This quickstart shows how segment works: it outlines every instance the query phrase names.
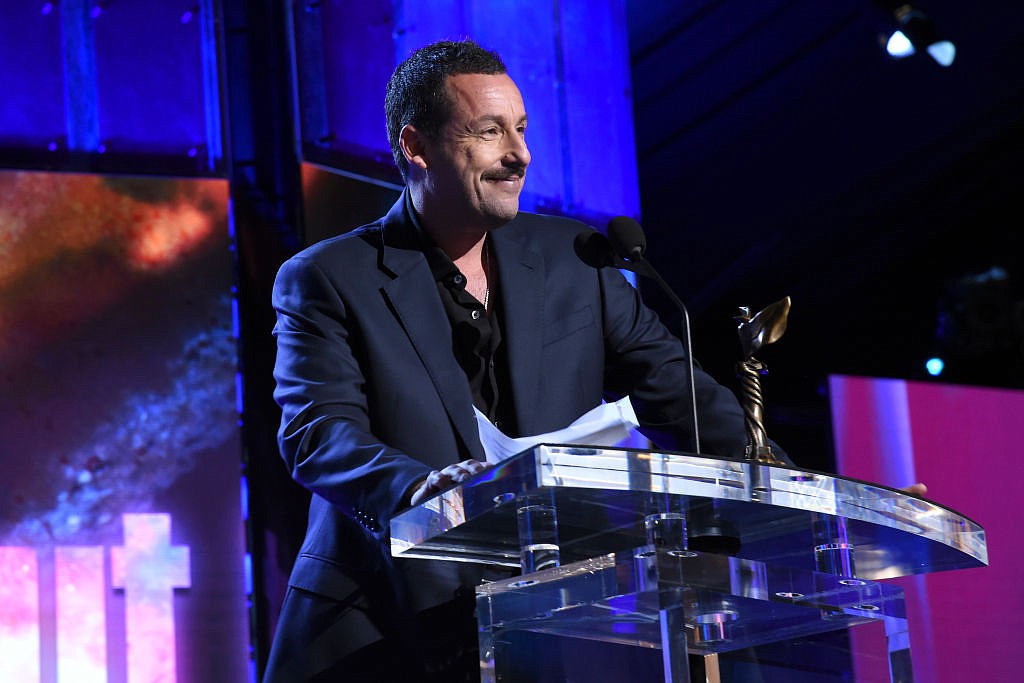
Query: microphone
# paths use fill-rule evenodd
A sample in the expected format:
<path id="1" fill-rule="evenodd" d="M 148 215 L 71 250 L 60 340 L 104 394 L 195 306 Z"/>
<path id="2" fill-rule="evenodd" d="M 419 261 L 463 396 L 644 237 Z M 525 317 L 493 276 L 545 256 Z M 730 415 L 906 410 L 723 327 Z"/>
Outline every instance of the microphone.
<path id="1" fill-rule="evenodd" d="M 603 234 L 589 228 L 577 234 L 574 240 L 574 250 L 579 259 L 589 266 L 595 268 L 612 267 L 623 268 L 625 264 L 615 254 L 609 239 Z"/>
<path id="2" fill-rule="evenodd" d="M 610 220 L 607 231 L 609 241 L 616 254 L 625 259 L 631 260 L 642 261 L 646 250 L 646 239 L 642 228 L 636 220 L 626 216 L 619 216 Z"/>
<path id="3" fill-rule="evenodd" d="M 689 314 L 684 304 L 644 256 L 646 249 L 646 240 L 643 229 L 637 221 L 627 216 L 617 216 L 610 220 L 607 227 L 608 240 L 615 254 L 620 260 L 617 266 L 654 280 L 678 308 L 682 316 L 685 350 L 687 354 L 689 377 L 689 387 L 692 409 L 694 454 L 701 454 L 694 374 L 694 364 Z"/>

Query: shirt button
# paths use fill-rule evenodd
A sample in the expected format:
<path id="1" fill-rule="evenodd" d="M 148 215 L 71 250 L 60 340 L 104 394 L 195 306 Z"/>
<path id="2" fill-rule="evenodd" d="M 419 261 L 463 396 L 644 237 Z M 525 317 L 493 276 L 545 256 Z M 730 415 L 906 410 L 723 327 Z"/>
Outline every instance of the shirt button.
<path id="1" fill-rule="evenodd" d="M 473 309 L 471 312 L 471 316 L 473 320 L 476 320 L 480 318 L 481 312 L 479 309 Z"/>

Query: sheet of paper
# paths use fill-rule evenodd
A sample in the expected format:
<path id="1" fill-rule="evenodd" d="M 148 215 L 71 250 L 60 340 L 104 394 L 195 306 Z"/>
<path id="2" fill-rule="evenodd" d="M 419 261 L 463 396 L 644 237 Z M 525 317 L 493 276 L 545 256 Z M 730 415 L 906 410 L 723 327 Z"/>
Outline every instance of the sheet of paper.
<path id="1" fill-rule="evenodd" d="M 478 410 L 474 407 L 480 437 L 488 463 L 495 464 L 501 461 L 541 443 L 601 446 L 612 446 L 627 438 L 639 424 L 629 399 L 626 397 L 613 403 L 604 403 L 584 414 L 567 427 L 557 431 L 532 436 L 513 438 L 504 434 Z"/>

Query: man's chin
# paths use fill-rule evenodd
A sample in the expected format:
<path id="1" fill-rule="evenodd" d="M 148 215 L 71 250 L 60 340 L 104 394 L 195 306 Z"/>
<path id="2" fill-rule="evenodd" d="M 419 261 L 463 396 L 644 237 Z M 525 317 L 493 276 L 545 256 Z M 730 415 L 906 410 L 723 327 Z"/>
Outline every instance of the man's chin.
<path id="1" fill-rule="evenodd" d="M 485 215 L 493 227 L 497 227 L 513 220 L 519 212 L 519 203 L 518 198 L 514 202 L 508 201 L 485 207 Z"/>

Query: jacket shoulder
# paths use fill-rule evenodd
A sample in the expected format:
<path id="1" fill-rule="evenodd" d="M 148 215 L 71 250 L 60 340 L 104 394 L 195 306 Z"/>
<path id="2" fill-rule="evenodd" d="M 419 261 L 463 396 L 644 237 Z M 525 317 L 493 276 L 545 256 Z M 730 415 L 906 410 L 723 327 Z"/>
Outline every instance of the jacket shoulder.
<path id="1" fill-rule="evenodd" d="M 499 230 L 506 232 L 507 236 L 541 248 L 556 246 L 560 248 L 570 245 L 581 232 L 593 232 L 594 228 L 579 220 L 566 217 L 524 212 L 520 212 L 513 221 Z"/>
<path id="2" fill-rule="evenodd" d="M 520 212 L 508 226 L 513 229 L 528 230 L 542 229 L 546 231 L 557 231 L 570 232 L 574 234 L 582 230 L 594 228 L 575 218 L 528 212 Z"/>
<path id="3" fill-rule="evenodd" d="M 375 222 L 361 226 L 344 233 L 318 241 L 304 248 L 288 259 L 317 261 L 355 254 L 368 249 L 376 251 L 381 243 L 382 221 Z"/>

